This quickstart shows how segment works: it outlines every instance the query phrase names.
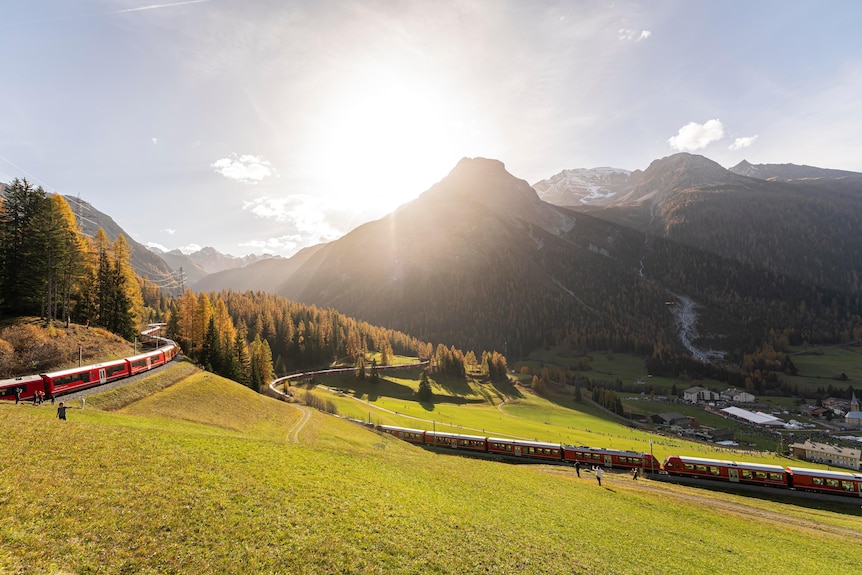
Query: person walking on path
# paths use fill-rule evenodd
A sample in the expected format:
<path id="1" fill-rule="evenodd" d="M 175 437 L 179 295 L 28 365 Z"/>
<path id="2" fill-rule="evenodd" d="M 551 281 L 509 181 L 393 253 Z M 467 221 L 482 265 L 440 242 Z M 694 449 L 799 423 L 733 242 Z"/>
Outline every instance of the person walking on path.
<path id="1" fill-rule="evenodd" d="M 14 390 L 15 404 L 18 404 L 20 400 L 21 396 L 21 392 L 20 388 L 16 387 Z"/>
<path id="2" fill-rule="evenodd" d="M 81 409 L 82 411 L 85 407 L 85 397 L 81 395 L 80 400 L 81 405 Z"/>
<path id="3" fill-rule="evenodd" d="M 57 415 L 58 419 L 62 420 L 66 420 L 66 409 L 67 409 L 64 403 L 65 402 L 60 402 L 60 403 L 57 410 Z"/>
<path id="4" fill-rule="evenodd" d="M 580 461 L 576 461 L 575 466 L 577 477 L 580 477 L 581 464 Z"/>
<path id="5" fill-rule="evenodd" d="M 637 481 L 639 473 L 639 469 L 635 467 L 632 472 L 632 479 Z"/>
<path id="6" fill-rule="evenodd" d="M 604 472 L 602 467 L 596 467 L 595 472 L 596 478 L 599 486 L 601 486 L 601 484 L 602 476 Z"/>

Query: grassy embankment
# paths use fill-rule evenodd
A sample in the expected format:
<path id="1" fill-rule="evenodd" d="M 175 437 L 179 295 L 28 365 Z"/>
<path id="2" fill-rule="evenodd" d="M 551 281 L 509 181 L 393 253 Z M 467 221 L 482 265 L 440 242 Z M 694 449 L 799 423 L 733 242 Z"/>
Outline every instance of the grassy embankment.
<path id="1" fill-rule="evenodd" d="M 512 384 L 492 385 L 444 377 L 432 378 L 435 401 L 430 404 L 415 401 L 419 380 L 419 370 L 384 374 L 378 383 L 357 381 L 353 375 L 318 377 L 320 383 L 341 393 L 318 389 L 314 393 L 335 405 L 341 415 L 375 423 L 469 434 L 510 437 L 653 453 L 661 461 L 670 454 L 683 454 L 724 459 L 744 460 L 786 465 L 789 461 L 769 451 L 735 450 L 689 441 L 674 435 L 659 435 L 630 428 L 589 403 L 579 403 L 568 397 L 548 398 L 537 396 L 527 389 Z M 687 407 L 669 403 L 666 410 L 677 410 Z"/>
<path id="2" fill-rule="evenodd" d="M 94 396 L 85 410 L 70 410 L 68 422 L 58 421 L 50 406 L 0 404 L 0 458 L 5 463 L 0 474 L 0 573 L 555 573 L 717 573 L 733 563 L 735 573 L 809 573 L 821 571 L 854 572 L 862 545 L 862 527 L 857 516 L 717 494 L 608 474 L 601 489 L 589 474 L 578 480 L 569 469 L 541 466 L 514 466 L 434 454 L 318 412 L 296 433 L 306 415 L 294 406 L 263 397 L 211 374 L 196 372 L 176 384 L 130 403 L 115 396 L 101 405 L 120 409 L 109 411 L 93 408 L 103 400 Z"/>

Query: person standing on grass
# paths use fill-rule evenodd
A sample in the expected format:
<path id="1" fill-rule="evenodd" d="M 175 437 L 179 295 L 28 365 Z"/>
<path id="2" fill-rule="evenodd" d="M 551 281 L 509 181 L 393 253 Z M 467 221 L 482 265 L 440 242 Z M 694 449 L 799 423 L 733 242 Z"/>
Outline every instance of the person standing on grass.
<path id="1" fill-rule="evenodd" d="M 580 477 L 581 464 L 580 461 L 576 461 L 575 466 L 577 477 Z"/>
<path id="2" fill-rule="evenodd" d="M 595 469 L 595 473 L 597 481 L 599 486 L 601 486 L 601 484 L 602 476 L 604 472 L 602 467 L 597 466 Z"/>
<path id="3" fill-rule="evenodd" d="M 66 409 L 67 409 L 64 403 L 60 401 L 60 403 L 57 410 L 57 415 L 58 419 L 62 420 L 66 420 Z"/>

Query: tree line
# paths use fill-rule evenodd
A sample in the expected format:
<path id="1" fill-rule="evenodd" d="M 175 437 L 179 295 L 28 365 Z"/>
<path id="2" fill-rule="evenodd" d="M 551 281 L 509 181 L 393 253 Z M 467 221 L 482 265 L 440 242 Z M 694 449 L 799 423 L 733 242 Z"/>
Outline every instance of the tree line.
<path id="1" fill-rule="evenodd" d="M 48 194 L 41 186 L 35 187 L 25 179 L 16 179 L 4 188 L 0 204 L 0 304 L 3 314 L 9 316 L 36 315 L 48 321 L 58 320 L 79 322 L 101 327 L 129 339 L 134 337 L 145 314 L 140 280 L 131 267 L 129 243 L 121 235 L 111 243 L 101 228 L 93 239 L 83 235 L 66 200 L 58 194 Z"/>

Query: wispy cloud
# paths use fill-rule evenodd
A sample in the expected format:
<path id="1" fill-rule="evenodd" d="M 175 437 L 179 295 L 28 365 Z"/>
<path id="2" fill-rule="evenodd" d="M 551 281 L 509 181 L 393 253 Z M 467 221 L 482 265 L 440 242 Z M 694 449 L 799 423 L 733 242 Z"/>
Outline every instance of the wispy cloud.
<path id="1" fill-rule="evenodd" d="M 300 248 L 334 240 L 344 235 L 345 230 L 337 228 L 333 222 L 338 220 L 343 210 L 321 198 L 305 195 L 293 195 L 286 198 L 261 197 L 251 201 L 244 202 L 243 209 L 252 213 L 258 217 L 283 222 L 287 232 L 279 236 L 261 240 L 255 240 L 242 244 L 243 247 L 250 247 L 259 252 L 290 255 Z"/>
<path id="2" fill-rule="evenodd" d="M 734 143 L 729 146 L 729 150 L 734 151 L 749 147 L 758 139 L 758 135 L 753 135 L 755 136 L 741 137 L 735 139 Z"/>
<path id="3" fill-rule="evenodd" d="M 692 151 L 702 149 L 724 137 L 724 127 L 719 119 L 714 119 L 701 124 L 691 122 L 680 128 L 677 135 L 668 139 L 668 143 L 672 149 L 679 151 Z"/>
<path id="4" fill-rule="evenodd" d="M 192 243 L 182 247 L 178 248 L 183 254 L 188 255 L 196 252 L 201 250 L 202 248 L 200 245 Z"/>
<path id="5" fill-rule="evenodd" d="M 278 175 L 269 162 L 257 156 L 251 155 L 244 155 L 237 157 L 236 153 L 230 156 L 216 161 L 211 166 L 216 172 L 229 179 L 245 183 L 250 183 L 255 184 L 269 177 Z"/>
<path id="6" fill-rule="evenodd" d="M 166 234 L 173 235 L 176 231 L 177 230 L 170 228 L 165 228 L 161 231 L 168 233 Z"/>
<path id="7" fill-rule="evenodd" d="M 631 42 L 639 42 L 647 39 L 653 34 L 648 30 L 639 30 L 641 31 L 626 29 L 618 29 L 618 39 L 622 41 Z"/>

